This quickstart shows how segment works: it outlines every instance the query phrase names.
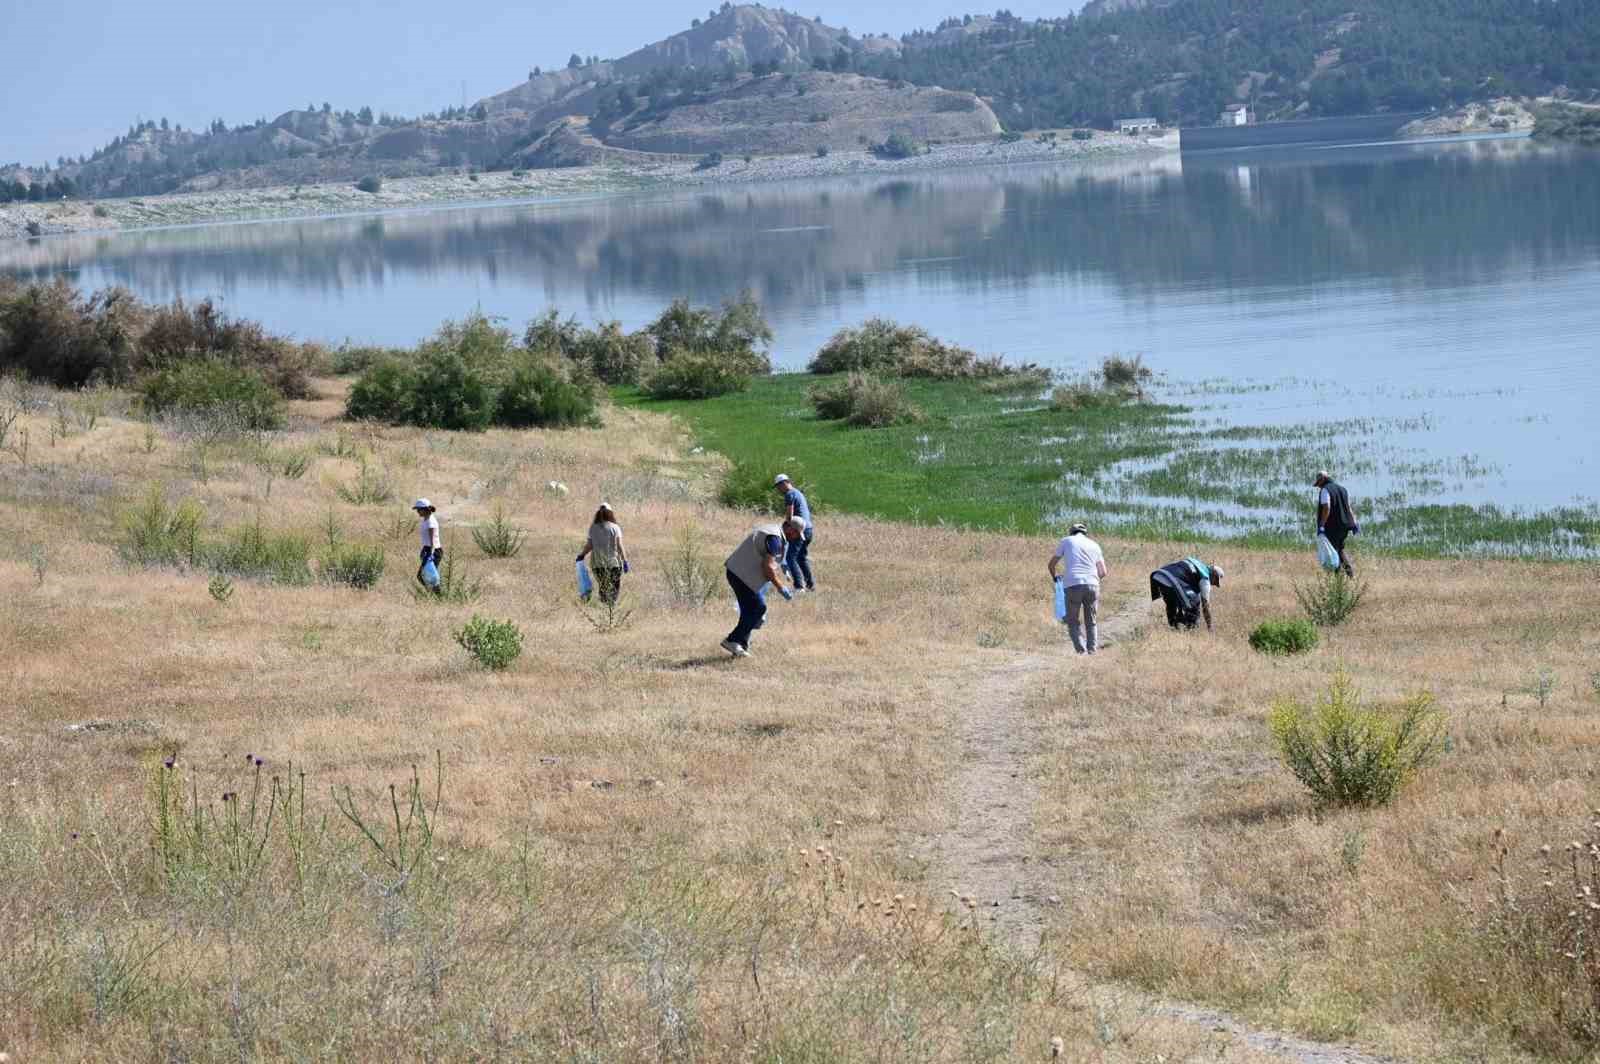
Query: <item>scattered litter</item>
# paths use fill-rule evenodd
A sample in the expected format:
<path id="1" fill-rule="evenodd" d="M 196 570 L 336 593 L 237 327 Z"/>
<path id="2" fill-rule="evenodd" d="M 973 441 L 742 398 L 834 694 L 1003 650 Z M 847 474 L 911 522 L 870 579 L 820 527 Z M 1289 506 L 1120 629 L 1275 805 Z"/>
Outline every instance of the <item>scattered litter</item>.
<path id="1" fill-rule="evenodd" d="M 126 719 L 122 720 L 92 720 L 66 725 L 65 730 L 72 733 L 84 733 L 107 732 L 111 733 L 128 732 L 151 732 L 156 730 L 156 725 L 152 721 L 140 719 Z"/>

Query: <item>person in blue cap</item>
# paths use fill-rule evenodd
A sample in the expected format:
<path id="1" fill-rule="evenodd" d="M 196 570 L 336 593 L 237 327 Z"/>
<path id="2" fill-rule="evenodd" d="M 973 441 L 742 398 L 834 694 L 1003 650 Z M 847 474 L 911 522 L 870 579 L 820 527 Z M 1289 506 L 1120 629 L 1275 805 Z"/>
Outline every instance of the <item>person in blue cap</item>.
<path id="1" fill-rule="evenodd" d="M 779 473 L 774 480 L 774 488 L 783 495 L 784 517 L 800 519 L 803 525 L 803 532 L 798 540 L 789 541 L 783 564 L 794 585 L 794 590 L 799 593 L 816 591 L 816 585 L 809 561 L 809 549 L 814 537 L 814 528 L 811 511 L 805 495 L 794 486 L 787 474 Z"/>

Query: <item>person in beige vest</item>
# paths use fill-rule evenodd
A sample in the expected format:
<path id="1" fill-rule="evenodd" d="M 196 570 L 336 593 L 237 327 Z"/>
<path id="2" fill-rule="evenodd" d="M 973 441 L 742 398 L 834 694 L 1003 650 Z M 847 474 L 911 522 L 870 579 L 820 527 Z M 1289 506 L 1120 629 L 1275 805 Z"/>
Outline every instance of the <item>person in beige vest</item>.
<path id="1" fill-rule="evenodd" d="M 764 600 L 764 589 L 770 582 L 786 600 L 792 600 L 793 592 L 783 585 L 779 566 L 786 553 L 787 543 L 802 539 L 805 523 L 797 517 L 789 517 L 778 523 L 759 525 L 752 529 L 728 557 L 725 564 L 727 578 L 738 605 L 739 613 L 738 624 L 719 645 L 735 657 L 750 657 L 749 643 L 754 630 L 763 626 L 767 607 Z"/>
<path id="2" fill-rule="evenodd" d="M 622 531 L 617 522 L 616 514 L 608 504 L 602 503 L 597 510 L 589 529 L 586 544 L 576 559 L 579 563 L 592 554 L 593 558 L 591 565 L 602 605 L 613 605 L 618 601 L 623 574 L 629 569 Z"/>

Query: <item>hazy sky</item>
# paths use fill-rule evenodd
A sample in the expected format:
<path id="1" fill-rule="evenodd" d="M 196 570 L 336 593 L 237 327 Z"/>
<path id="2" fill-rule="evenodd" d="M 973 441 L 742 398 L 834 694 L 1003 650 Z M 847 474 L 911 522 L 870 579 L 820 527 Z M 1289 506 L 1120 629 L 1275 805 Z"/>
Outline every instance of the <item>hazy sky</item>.
<path id="1" fill-rule="evenodd" d="M 187 127 L 201 127 L 219 116 L 231 125 L 325 100 L 340 110 L 364 106 L 410 116 L 460 102 L 475 99 L 512 87 L 533 67 L 561 66 L 572 52 L 611 59 L 688 27 L 691 17 L 704 17 L 711 4 L 670 0 L 548 0 L 515 4 L 453 3 L 430 0 L 274 0 L 249 4 L 235 0 L 0 0 L 0 26 L 5 44 L 0 62 L 0 162 L 37 164 L 92 151 L 139 119 L 166 117 Z M 808 0 L 791 8 L 857 32 L 905 33 L 967 9 L 906 0 Z M 1015 0 L 1002 4 L 1021 17 L 1058 16 L 1081 5 L 1077 0 Z"/>

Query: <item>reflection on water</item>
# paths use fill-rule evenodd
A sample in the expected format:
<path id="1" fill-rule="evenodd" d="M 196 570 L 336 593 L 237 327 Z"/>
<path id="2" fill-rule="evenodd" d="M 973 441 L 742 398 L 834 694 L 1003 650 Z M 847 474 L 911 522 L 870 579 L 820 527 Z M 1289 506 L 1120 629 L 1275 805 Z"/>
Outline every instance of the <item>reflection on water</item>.
<path id="1" fill-rule="evenodd" d="M 1336 420 L 1348 413 L 1436 416 L 1425 446 L 1440 456 L 1477 455 L 1494 473 L 1476 481 L 1484 502 L 1565 502 L 1600 441 L 1581 399 L 1596 391 L 1600 320 L 1600 155 L 1517 140 L 1160 158 L 835 179 L 593 200 L 69 237 L 0 246 L 0 270 L 32 278 L 68 273 L 86 288 L 121 283 L 150 298 L 220 295 L 231 310 L 305 337 L 410 342 L 475 306 L 519 324 L 548 306 L 637 327 L 675 296 L 713 304 L 748 287 L 766 305 L 777 333 L 776 361 L 797 368 L 835 328 L 877 313 L 915 322 L 957 343 L 1068 369 L 1085 368 L 1110 351 L 1138 352 L 1173 379 L 1299 380 L 1302 384 L 1205 397 L 1219 417 L 1276 425 Z"/>

